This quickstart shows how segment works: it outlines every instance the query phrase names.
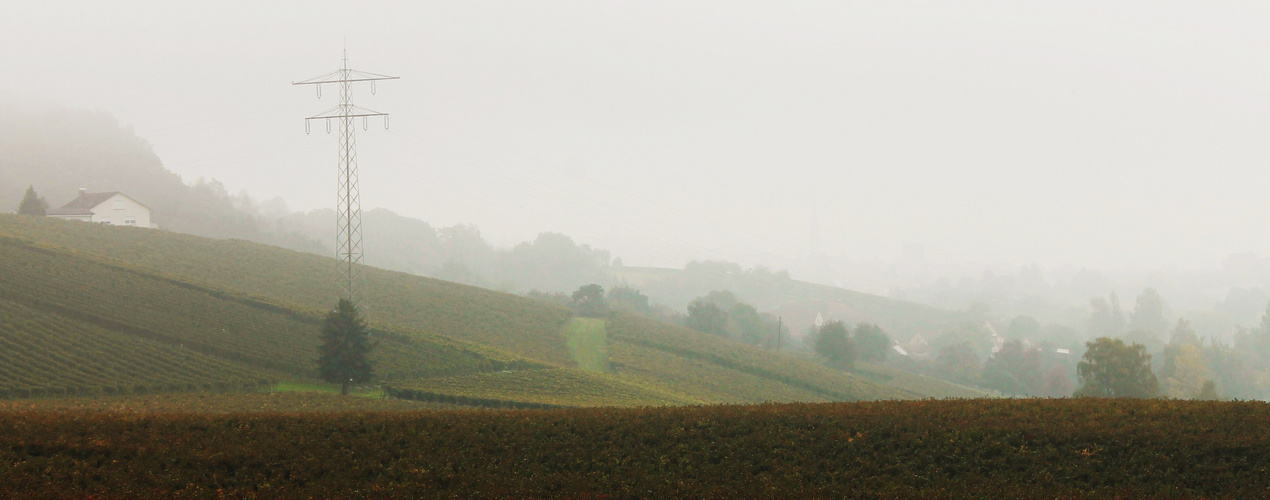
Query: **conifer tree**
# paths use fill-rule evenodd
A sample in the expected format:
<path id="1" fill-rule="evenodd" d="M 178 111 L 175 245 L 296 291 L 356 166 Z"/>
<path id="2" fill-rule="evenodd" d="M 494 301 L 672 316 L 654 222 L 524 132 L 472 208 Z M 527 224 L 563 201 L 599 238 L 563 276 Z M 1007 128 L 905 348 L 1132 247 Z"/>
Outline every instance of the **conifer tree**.
<path id="1" fill-rule="evenodd" d="M 341 394 L 348 395 L 351 383 L 367 383 L 374 377 L 368 357 L 373 346 L 369 339 L 369 334 L 365 320 L 356 309 L 355 305 L 347 299 L 341 297 L 336 308 L 327 315 L 321 330 L 322 343 L 319 350 L 320 356 L 318 360 L 320 378 L 330 383 L 337 383 L 341 385 Z"/>
<path id="2" fill-rule="evenodd" d="M 18 210 L 18 214 L 37 216 L 45 216 L 47 211 L 48 205 L 46 201 L 41 197 L 39 197 L 33 188 L 33 186 L 29 186 L 25 193 L 23 198 L 20 203 Z"/>

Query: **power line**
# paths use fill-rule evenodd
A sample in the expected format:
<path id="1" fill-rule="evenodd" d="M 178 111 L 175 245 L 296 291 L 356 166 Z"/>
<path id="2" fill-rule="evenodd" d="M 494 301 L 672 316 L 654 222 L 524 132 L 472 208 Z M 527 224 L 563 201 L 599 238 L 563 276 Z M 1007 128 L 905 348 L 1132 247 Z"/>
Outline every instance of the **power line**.
<path id="1" fill-rule="evenodd" d="M 305 119 L 306 134 L 311 130 L 311 122 L 317 120 L 323 122 L 329 134 L 334 124 L 338 129 L 340 141 L 337 179 L 336 232 L 336 256 L 339 261 L 338 272 L 341 296 L 351 301 L 365 314 L 367 293 L 363 275 L 364 261 L 362 234 L 362 223 L 356 154 L 355 133 L 356 118 L 362 118 L 363 129 L 368 129 L 369 117 L 383 117 L 385 129 L 389 125 L 388 114 L 356 106 L 352 102 L 352 84 L 359 82 L 369 82 L 371 93 L 375 93 L 376 81 L 394 79 L 398 77 L 353 70 L 349 68 L 347 54 L 345 49 L 342 68 L 310 79 L 291 83 L 295 85 L 314 85 L 320 100 L 323 84 L 337 84 L 341 93 L 339 104 L 323 112 Z"/>

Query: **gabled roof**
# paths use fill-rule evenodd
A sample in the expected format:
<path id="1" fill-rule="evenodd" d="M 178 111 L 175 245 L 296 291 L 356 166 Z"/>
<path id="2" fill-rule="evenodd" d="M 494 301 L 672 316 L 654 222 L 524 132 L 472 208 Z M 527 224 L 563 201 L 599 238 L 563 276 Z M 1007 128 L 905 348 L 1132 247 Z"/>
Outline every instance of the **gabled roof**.
<path id="1" fill-rule="evenodd" d="M 52 209 L 47 211 L 45 215 L 93 215 L 92 209 L 100 205 L 116 195 L 120 195 L 133 199 L 117 191 L 112 192 L 94 193 L 82 193 L 75 199 L 60 208 Z M 140 204 L 148 210 L 150 209 L 134 199 L 133 201 Z"/>

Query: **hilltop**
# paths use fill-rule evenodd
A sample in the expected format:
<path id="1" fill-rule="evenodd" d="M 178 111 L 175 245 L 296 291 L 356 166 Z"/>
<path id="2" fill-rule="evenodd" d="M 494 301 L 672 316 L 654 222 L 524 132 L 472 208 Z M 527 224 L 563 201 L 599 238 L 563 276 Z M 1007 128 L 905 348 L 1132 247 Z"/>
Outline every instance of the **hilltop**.
<path id="1" fill-rule="evenodd" d="M 16 209 L 25 189 L 31 185 L 54 209 L 74 199 L 79 187 L 94 192 L 122 191 L 152 209 L 153 222 L 169 230 L 220 238 L 244 238 L 311 252 L 322 252 L 321 243 L 286 227 L 267 220 L 246 194 L 231 195 L 222 184 L 214 180 L 195 179 L 189 183 L 165 167 L 149 142 L 138 136 L 130 126 L 124 126 L 110 113 L 13 102 L 0 99 L 0 214 Z"/>

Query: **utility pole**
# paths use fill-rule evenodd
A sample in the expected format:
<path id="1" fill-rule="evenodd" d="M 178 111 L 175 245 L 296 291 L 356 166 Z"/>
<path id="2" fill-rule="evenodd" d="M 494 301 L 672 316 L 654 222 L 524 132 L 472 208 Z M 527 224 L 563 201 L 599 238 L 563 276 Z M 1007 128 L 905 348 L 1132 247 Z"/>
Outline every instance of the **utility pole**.
<path id="1" fill-rule="evenodd" d="M 323 112 L 305 119 L 306 134 L 310 132 L 311 122 L 315 120 L 325 121 L 327 133 L 331 132 L 333 123 L 339 130 L 339 139 L 336 220 L 336 256 L 338 260 L 338 279 L 341 297 L 349 299 L 365 315 L 366 291 L 362 269 L 364 264 L 358 171 L 356 156 L 355 131 L 356 119 L 361 117 L 364 130 L 368 129 L 368 118 L 373 117 L 383 117 L 385 129 L 389 128 L 388 114 L 356 106 L 352 102 L 352 84 L 358 82 L 369 82 L 371 94 L 376 92 L 375 81 L 399 78 L 349 69 L 347 54 L 345 49 L 342 68 L 310 79 L 291 83 L 295 85 L 315 85 L 318 99 L 322 98 L 322 84 L 338 85 L 340 96 L 339 104 Z"/>
<path id="2" fill-rule="evenodd" d="M 777 340 L 776 351 L 780 353 L 781 346 L 783 326 L 783 317 L 778 317 Z"/>

